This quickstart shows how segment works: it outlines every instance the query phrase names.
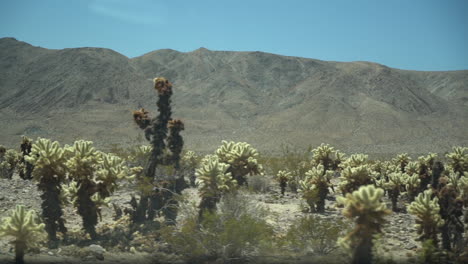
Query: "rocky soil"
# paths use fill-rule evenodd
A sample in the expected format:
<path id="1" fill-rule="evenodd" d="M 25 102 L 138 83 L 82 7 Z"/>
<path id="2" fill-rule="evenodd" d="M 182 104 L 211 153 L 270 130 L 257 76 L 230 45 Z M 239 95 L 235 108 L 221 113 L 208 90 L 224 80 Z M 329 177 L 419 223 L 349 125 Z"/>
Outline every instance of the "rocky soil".
<path id="1" fill-rule="evenodd" d="M 164 244 L 150 252 L 138 251 L 133 249 L 125 250 L 115 247 L 109 247 L 102 241 L 88 242 L 81 230 L 81 219 L 70 205 L 64 211 L 67 226 L 71 235 L 82 239 L 78 244 L 64 243 L 56 249 L 50 249 L 44 246 L 37 251 L 28 253 L 25 257 L 26 263 L 159 263 L 167 263 L 182 262 L 179 258 L 164 251 Z M 412 215 L 402 212 L 388 215 L 388 221 L 384 228 L 384 235 L 381 240 L 381 251 L 399 263 L 405 261 L 410 257 L 415 255 L 420 243 L 414 240 L 417 236 L 414 226 L 414 219 Z M 269 210 L 268 222 L 273 225 L 277 232 L 285 232 L 293 221 L 298 218 L 303 217 L 306 213 L 302 212 L 301 201 L 297 194 L 289 192 L 283 197 L 279 194 L 279 188 L 272 183 L 272 190 L 266 193 L 245 192 L 250 198 Z M 3 218 L 9 214 L 9 210 L 18 204 L 23 204 L 28 208 L 40 213 L 40 194 L 33 182 L 22 180 L 16 174 L 12 180 L 0 179 L 0 217 Z M 335 199 L 337 195 L 332 193 L 328 198 L 326 204 L 326 213 L 317 215 L 329 221 L 334 221 L 345 218 L 341 215 L 341 209 L 336 207 Z M 112 196 L 112 202 L 122 207 L 128 207 L 128 201 L 134 192 L 133 187 L 127 184 Z M 2 239 L 0 243 L 0 263 L 13 263 L 14 251 L 8 240 Z M 266 262 L 287 263 L 309 263 L 310 256 L 299 256 L 293 259 L 290 257 L 271 259 Z M 113 217 L 114 213 L 112 208 L 104 208 L 102 214 L 103 221 L 99 223 L 97 227 L 98 231 L 108 224 L 114 222 Z M 191 188 L 184 191 L 184 196 L 197 203 L 198 198 L 196 189 Z M 399 207 L 403 208 L 404 198 Z M 391 201 L 386 201 L 389 208 Z"/>

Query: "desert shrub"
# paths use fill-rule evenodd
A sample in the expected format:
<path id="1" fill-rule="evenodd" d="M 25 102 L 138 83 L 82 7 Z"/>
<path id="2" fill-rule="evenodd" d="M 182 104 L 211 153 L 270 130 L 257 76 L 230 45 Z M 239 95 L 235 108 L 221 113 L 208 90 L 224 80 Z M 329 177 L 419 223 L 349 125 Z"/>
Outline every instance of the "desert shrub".
<path id="1" fill-rule="evenodd" d="M 248 178 L 248 185 L 250 190 L 254 192 L 262 193 L 266 193 L 270 191 L 271 189 L 271 181 L 269 177 L 259 175 L 255 175 Z"/>
<path id="2" fill-rule="evenodd" d="M 248 215 L 244 215 L 237 219 L 229 219 L 223 220 L 220 214 L 207 213 L 204 217 L 200 228 L 195 217 L 182 224 L 180 230 L 176 230 L 174 226 L 168 226 L 161 229 L 161 236 L 164 241 L 168 243 L 170 247 L 174 252 L 183 256 L 191 263 L 202 262 L 211 259 L 222 259 L 224 263 L 244 260 L 254 256 L 266 244 L 267 244 L 273 233 L 272 228 L 265 222 L 254 218 Z"/>
<path id="3" fill-rule="evenodd" d="M 4 178 L 11 179 L 14 173 L 18 166 L 21 159 L 21 154 L 15 150 L 11 149 L 5 150 L 7 149 L 0 145 L 0 178 Z"/>
<path id="4" fill-rule="evenodd" d="M 310 254 L 308 253 L 323 255 L 333 253 L 338 248 L 336 242 L 340 236 L 344 234 L 349 226 L 349 224 L 340 219 L 332 221 L 325 219 L 315 215 L 309 215 L 296 220 L 289 229 L 284 239 L 284 242 L 288 248 L 301 254 Z"/>

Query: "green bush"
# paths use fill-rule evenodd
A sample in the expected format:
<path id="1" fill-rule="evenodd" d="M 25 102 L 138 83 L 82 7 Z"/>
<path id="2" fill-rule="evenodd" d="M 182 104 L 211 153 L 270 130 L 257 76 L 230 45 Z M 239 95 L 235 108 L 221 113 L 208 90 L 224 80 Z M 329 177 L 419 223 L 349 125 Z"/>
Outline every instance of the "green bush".
<path id="1" fill-rule="evenodd" d="M 332 253 L 338 248 L 336 241 L 346 232 L 350 225 L 343 220 L 339 219 L 332 221 L 313 215 L 308 216 L 296 220 L 289 229 L 285 237 L 284 242 L 289 249 L 301 254 L 307 254 L 311 253 L 313 254 L 324 255 Z"/>

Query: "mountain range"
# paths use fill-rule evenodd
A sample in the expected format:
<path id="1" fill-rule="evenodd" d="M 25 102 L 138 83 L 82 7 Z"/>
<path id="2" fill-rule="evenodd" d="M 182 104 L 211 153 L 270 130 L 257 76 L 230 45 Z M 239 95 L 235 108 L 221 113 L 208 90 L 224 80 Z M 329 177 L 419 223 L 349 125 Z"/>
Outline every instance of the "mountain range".
<path id="1" fill-rule="evenodd" d="M 23 134 L 31 138 L 44 137 L 70 144 L 77 139 L 93 140 L 99 146 L 146 144 L 141 131 L 133 124 L 131 111 L 143 107 L 155 117 L 157 95 L 152 86 L 152 78 L 162 76 L 168 78 L 174 85 L 172 103 L 173 117 L 183 119 L 186 129 L 183 133 L 187 149 L 203 152 L 211 152 L 225 140 L 245 141 L 264 152 L 277 153 L 285 146 L 301 149 L 323 143 L 328 143 L 348 153 L 361 152 L 372 154 L 416 153 L 431 152 L 443 153 L 455 145 L 468 145 L 468 70 L 436 72 L 401 70 L 370 62 L 336 62 L 255 52 L 214 51 L 201 48 L 191 52 L 180 52 L 168 49 L 154 51 L 135 58 L 129 58 L 112 50 L 103 48 L 75 48 L 54 50 L 36 47 L 12 38 L 0 38 L 0 144 L 16 148 Z"/>

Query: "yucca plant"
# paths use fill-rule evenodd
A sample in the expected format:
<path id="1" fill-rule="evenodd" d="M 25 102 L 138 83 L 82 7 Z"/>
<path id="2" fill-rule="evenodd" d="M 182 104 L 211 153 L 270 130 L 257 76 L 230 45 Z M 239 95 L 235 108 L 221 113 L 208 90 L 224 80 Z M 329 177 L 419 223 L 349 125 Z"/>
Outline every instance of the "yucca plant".
<path id="1" fill-rule="evenodd" d="M 353 251 L 352 260 L 351 264 L 368 264 L 372 263 L 373 236 L 382 232 L 382 226 L 385 222 L 385 216 L 390 214 L 391 212 L 381 200 L 383 196 L 384 192 L 381 188 L 376 188 L 372 185 L 367 185 L 365 186 L 361 186 L 358 190 L 348 194 L 344 197 L 338 197 L 337 201 L 345 206 L 342 212 L 344 216 L 355 220 L 356 224 L 354 230 L 349 233 L 346 237 L 339 239 L 338 243 L 342 246 Z"/>
<path id="2" fill-rule="evenodd" d="M 437 197 L 433 197 L 433 193 L 432 190 L 427 190 L 418 195 L 415 200 L 408 207 L 408 212 L 416 216 L 416 225 L 417 231 L 419 235 L 418 239 L 422 241 L 429 240 L 437 247 L 438 241 L 437 235 L 438 233 L 438 229 L 442 226 L 444 222 L 440 215 L 440 208 Z"/>
<path id="3" fill-rule="evenodd" d="M 40 242 L 44 233 L 44 225 L 37 222 L 36 213 L 32 210 L 26 212 L 24 205 L 17 205 L 15 210 L 12 210 L 11 215 L 5 218 L 0 226 L 0 237 L 11 237 L 14 239 L 10 242 L 15 246 L 15 262 L 18 264 L 24 263 L 24 256 L 25 252 L 28 248 L 32 248 L 38 246 L 38 242 Z"/>
<path id="4" fill-rule="evenodd" d="M 61 191 L 61 185 L 64 181 L 66 176 L 66 169 L 65 164 L 67 160 L 66 153 L 57 141 L 52 142 L 50 139 L 38 138 L 32 146 L 30 154 L 25 157 L 25 161 L 33 166 L 32 178 L 37 184 L 40 191 L 42 192 L 41 197 L 42 201 L 41 205 L 43 218 L 45 223 L 45 229 L 48 235 L 51 247 L 55 247 L 57 239 L 56 232 L 59 231 L 66 236 L 67 230 L 63 216 L 62 205 L 60 201 Z"/>

